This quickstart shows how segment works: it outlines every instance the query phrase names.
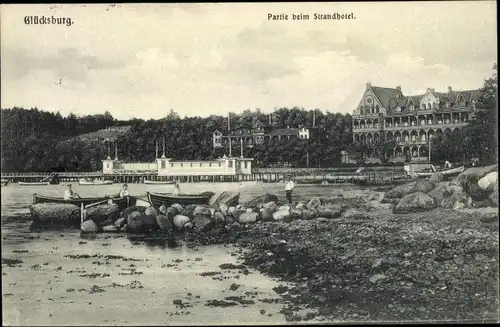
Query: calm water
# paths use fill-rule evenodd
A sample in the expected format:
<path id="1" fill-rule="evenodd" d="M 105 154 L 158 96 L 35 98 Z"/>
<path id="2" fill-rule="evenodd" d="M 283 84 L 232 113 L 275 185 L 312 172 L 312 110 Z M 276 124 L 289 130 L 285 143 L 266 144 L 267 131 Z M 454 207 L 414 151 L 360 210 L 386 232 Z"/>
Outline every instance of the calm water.
<path id="1" fill-rule="evenodd" d="M 213 246 L 190 249 L 183 246 L 174 249 L 151 247 L 131 242 L 123 235 L 101 234 L 94 240 L 81 239 L 79 231 L 73 230 L 29 233 L 29 209 L 33 192 L 61 197 L 65 189 L 64 185 L 24 187 L 14 184 L 1 188 L 2 236 L 2 259 L 22 260 L 17 266 L 8 266 L 2 261 L 3 323 L 7 325 L 122 325 L 237 324 L 254 323 L 281 324 L 286 322 L 279 312 L 283 305 L 278 303 L 270 304 L 260 300 L 281 298 L 271 289 L 281 283 L 253 270 L 247 276 L 236 269 L 222 269 L 218 266 L 224 263 L 238 264 L 238 255 L 242 251 L 232 247 Z M 277 194 L 284 201 L 283 184 L 250 183 L 203 184 L 181 184 L 181 192 L 194 193 L 210 190 L 219 193 L 225 190 L 240 191 L 242 202 L 265 192 Z M 296 199 L 319 195 L 325 195 L 348 191 L 340 187 L 298 186 L 295 192 Z M 117 193 L 121 185 L 91 186 L 80 186 L 75 183 L 73 189 L 82 196 L 98 196 Z M 169 192 L 173 189 L 171 185 L 128 184 L 132 195 L 145 195 L 147 190 Z M 226 307 L 205 306 L 209 300 L 223 300 L 231 296 L 253 302 Z M 188 305 L 182 308 L 174 304 L 173 300 L 181 300 Z M 208 272 L 214 274 L 207 276 L 199 275 Z M 91 257 L 73 257 L 86 254 Z"/>

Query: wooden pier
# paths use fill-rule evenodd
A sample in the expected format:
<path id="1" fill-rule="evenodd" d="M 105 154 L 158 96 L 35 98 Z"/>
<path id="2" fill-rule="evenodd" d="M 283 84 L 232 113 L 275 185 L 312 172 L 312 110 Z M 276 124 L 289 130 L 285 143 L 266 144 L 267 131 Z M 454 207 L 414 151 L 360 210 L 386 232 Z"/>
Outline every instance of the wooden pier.
<path id="1" fill-rule="evenodd" d="M 403 169 L 381 169 L 373 171 L 366 171 L 356 172 L 352 169 L 281 169 L 255 169 L 252 174 L 240 175 L 211 176 L 207 175 L 193 176 L 160 176 L 151 172 L 129 172 L 117 174 L 104 174 L 101 172 L 63 172 L 57 173 L 60 182 L 76 182 L 83 178 L 112 180 L 116 183 L 141 183 L 145 180 L 160 181 L 169 181 L 178 180 L 182 183 L 186 183 L 207 182 L 211 183 L 232 182 L 261 181 L 267 183 L 274 183 L 282 181 L 288 176 L 293 177 L 296 182 L 302 184 L 319 184 L 326 181 L 329 184 L 342 183 L 365 184 L 385 184 L 393 182 L 396 179 L 400 179 L 404 174 Z M 1 178 L 4 180 L 8 180 L 12 183 L 23 182 L 32 182 L 39 181 L 55 173 L 48 172 L 46 173 L 2 173 Z"/>

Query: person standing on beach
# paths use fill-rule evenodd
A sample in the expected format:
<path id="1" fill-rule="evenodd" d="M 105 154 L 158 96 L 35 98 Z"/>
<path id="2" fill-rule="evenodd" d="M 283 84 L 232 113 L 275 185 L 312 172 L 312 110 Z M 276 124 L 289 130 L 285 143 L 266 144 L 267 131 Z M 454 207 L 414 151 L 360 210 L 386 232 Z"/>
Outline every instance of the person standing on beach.
<path id="1" fill-rule="evenodd" d="M 128 186 L 127 184 L 123 184 L 122 189 L 120 192 L 119 196 L 122 197 L 128 197 L 129 195 Z"/>
<path id="2" fill-rule="evenodd" d="M 176 196 L 180 195 L 180 187 L 179 182 L 180 181 L 176 180 L 174 187 L 173 195 Z"/>
<path id="3" fill-rule="evenodd" d="M 67 200 L 78 198 L 80 198 L 80 196 L 72 190 L 72 186 L 71 184 L 67 184 L 67 188 L 64 195 L 64 199 Z"/>
<path id="4" fill-rule="evenodd" d="M 290 204 L 292 204 L 292 192 L 295 186 L 294 182 L 293 181 L 289 175 L 287 178 L 287 181 L 285 187 L 285 193 L 286 197 Z"/>

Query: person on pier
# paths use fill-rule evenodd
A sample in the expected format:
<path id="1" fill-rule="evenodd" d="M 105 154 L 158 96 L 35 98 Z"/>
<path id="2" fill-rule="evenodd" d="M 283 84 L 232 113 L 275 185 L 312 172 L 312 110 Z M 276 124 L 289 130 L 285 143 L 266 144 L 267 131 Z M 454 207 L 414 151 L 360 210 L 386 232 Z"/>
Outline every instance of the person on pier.
<path id="1" fill-rule="evenodd" d="M 80 198 L 80 197 L 77 193 L 72 190 L 72 186 L 71 184 L 67 184 L 67 188 L 64 194 L 64 199 L 67 200 L 78 198 Z"/>
<path id="2" fill-rule="evenodd" d="M 287 175 L 287 179 L 285 187 L 285 193 L 286 197 L 290 204 L 292 204 L 292 192 L 295 186 L 295 185 L 291 177 Z"/>
<path id="3" fill-rule="evenodd" d="M 176 180 L 175 183 L 174 188 L 173 195 L 176 196 L 180 195 L 180 185 L 178 180 Z"/>

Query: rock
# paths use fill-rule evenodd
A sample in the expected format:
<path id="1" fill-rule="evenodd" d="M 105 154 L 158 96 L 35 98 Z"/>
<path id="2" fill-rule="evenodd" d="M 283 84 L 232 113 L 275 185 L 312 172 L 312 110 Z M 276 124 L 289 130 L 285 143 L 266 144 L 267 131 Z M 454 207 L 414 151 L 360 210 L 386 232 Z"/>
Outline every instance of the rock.
<path id="1" fill-rule="evenodd" d="M 157 214 L 156 219 L 157 223 L 161 230 L 165 231 L 169 231 L 173 229 L 173 226 L 172 219 L 171 219 L 166 215 L 160 215 L 162 214 L 158 215 Z"/>
<path id="2" fill-rule="evenodd" d="M 295 208 L 297 209 L 291 209 L 290 212 L 291 219 L 295 220 L 299 219 L 303 219 L 303 210 L 299 209 Z"/>
<path id="3" fill-rule="evenodd" d="M 97 205 L 86 209 L 86 219 L 93 220 L 97 225 L 107 220 L 114 221 L 118 219 L 119 215 L 119 209 L 118 205 L 113 203 L 114 204 L 107 204 Z"/>
<path id="4" fill-rule="evenodd" d="M 272 213 L 278 210 L 278 206 L 277 205 L 274 201 L 270 201 L 270 202 L 263 204 L 263 208 Z"/>
<path id="5" fill-rule="evenodd" d="M 235 209 L 232 214 L 232 218 L 233 217 L 235 221 L 238 221 L 241 214 L 245 213 L 246 211 L 246 209 L 236 208 Z"/>
<path id="6" fill-rule="evenodd" d="M 294 208 L 299 209 L 305 209 L 306 207 L 306 203 L 302 201 L 299 201 L 296 205 L 296 207 Z"/>
<path id="7" fill-rule="evenodd" d="M 125 218 L 128 218 L 128 215 L 133 212 L 136 211 L 140 212 L 141 213 L 145 213 L 145 212 L 148 207 L 140 206 L 132 206 L 127 208 L 122 212 L 121 216 Z"/>
<path id="8" fill-rule="evenodd" d="M 212 208 L 209 208 L 212 218 L 214 214 L 215 214 L 216 210 Z"/>
<path id="9" fill-rule="evenodd" d="M 456 192 L 458 193 L 451 193 L 449 196 L 442 199 L 441 202 L 436 202 L 439 203 L 441 207 L 448 209 L 459 209 L 463 208 L 467 206 L 468 198 L 466 194 L 464 193 Z"/>
<path id="10" fill-rule="evenodd" d="M 159 209 L 159 212 L 165 214 L 166 214 L 167 210 L 167 207 L 165 205 L 161 205 Z"/>
<path id="11" fill-rule="evenodd" d="M 260 204 L 264 204 L 273 201 L 273 202 L 277 202 L 278 201 L 278 197 L 275 195 L 267 193 L 264 194 L 249 201 L 245 203 L 245 207 L 250 208 L 254 208 L 258 206 Z"/>
<path id="12" fill-rule="evenodd" d="M 220 204 L 219 207 L 220 212 L 224 215 L 227 215 L 228 214 L 229 206 L 227 206 L 227 205 L 223 203 L 224 204 Z"/>
<path id="13" fill-rule="evenodd" d="M 337 218 L 341 216 L 342 212 L 342 208 L 337 205 L 330 204 L 326 205 L 322 205 L 316 208 L 317 212 L 318 215 L 322 217 L 331 219 L 332 218 Z"/>
<path id="14" fill-rule="evenodd" d="M 255 212 L 245 212 L 241 214 L 238 221 L 243 224 L 251 223 L 255 223 L 257 220 L 259 214 Z"/>
<path id="15" fill-rule="evenodd" d="M 317 197 L 313 198 L 306 204 L 307 209 L 315 209 L 323 204 L 321 198 Z"/>
<path id="16" fill-rule="evenodd" d="M 217 224 L 225 224 L 225 217 L 223 213 L 221 212 L 215 212 L 214 215 L 214 222 Z"/>
<path id="17" fill-rule="evenodd" d="M 236 207 L 229 207 L 228 209 L 228 213 L 229 215 L 233 215 L 233 213 L 237 210 Z"/>
<path id="18" fill-rule="evenodd" d="M 236 209 L 240 209 L 242 206 L 242 204 L 238 204 L 237 206 L 236 204 Z"/>
<path id="19" fill-rule="evenodd" d="M 204 231 L 208 230 L 213 226 L 213 222 L 209 214 L 208 216 L 203 214 L 196 214 L 193 219 L 192 222 L 196 228 L 198 230 L 200 230 Z"/>
<path id="20" fill-rule="evenodd" d="M 119 218 L 119 219 L 115 221 L 114 225 L 118 228 L 120 229 L 121 228 L 125 225 L 127 221 L 126 218 Z"/>
<path id="21" fill-rule="evenodd" d="M 30 212 L 34 223 L 40 224 L 49 223 L 53 224 L 53 223 L 72 226 L 77 226 L 80 222 L 80 209 L 78 206 L 71 204 L 40 203 L 42 204 L 35 204 L 30 206 Z"/>
<path id="22" fill-rule="evenodd" d="M 170 207 L 174 209 L 175 211 L 175 215 L 180 214 L 184 209 L 181 204 L 176 203 L 174 205 L 173 203 Z"/>
<path id="23" fill-rule="evenodd" d="M 193 217 L 194 210 L 195 210 L 198 205 L 194 204 L 190 204 L 186 206 L 185 206 L 182 212 L 181 211 L 181 215 L 187 216 L 189 217 Z"/>
<path id="24" fill-rule="evenodd" d="M 481 201 L 476 201 L 471 203 L 471 207 L 476 208 L 484 208 L 492 206 L 492 204 L 489 198 Z M 465 206 L 460 206 L 459 209 L 463 208 Z"/>
<path id="25" fill-rule="evenodd" d="M 120 230 L 120 231 L 125 232 L 126 232 L 128 228 L 127 224 L 125 224 Z"/>
<path id="26" fill-rule="evenodd" d="M 445 179 L 444 175 L 442 173 L 438 172 L 436 173 L 435 173 L 429 178 L 429 182 L 434 183 L 436 184 L 444 181 Z"/>
<path id="27" fill-rule="evenodd" d="M 393 207 L 393 213 L 408 213 L 426 211 L 433 209 L 436 205 L 435 200 L 431 197 L 426 194 L 421 192 L 416 192 L 418 193 L 413 193 L 403 197 L 395 207 Z"/>
<path id="28" fill-rule="evenodd" d="M 152 216 L 156 216 L 158 214 L 157 210 L 153 207 L 152 206 L 147 208 L 146 207 L 145 214 L 145 215 Z"/>
<path id="29" fill-rule="evenodd" d="M 278 208 L 278 211 L 290 211 L 291 208 L 290 205 L 286 204 L 281 206 Z"/>
<path id="30" fill-rule="evenodd" d="M 106 225 L 108 226 L 104 226 L 102 229 L 103 232 L 117 232 L 119 231 L 119 227 L 118 229 L 115 225 Z"/>
<path id="31" fill-rule="evenodd" d="M 429 180 L 418 180 L 408 194 L 415 193 L 419 192 L 426 193 L 430 191 L 437 185 Z"/>
<path id="32" fill-rule="evenodd" d="M 308 220 L 314 219 L 314 218 L 318 216 L 318 214 L 316 210 L 308 209 L 306 209 L 302 211 L 303 215 L 303 219 Z"/>
<path id="33" fill-rule="evenodd" d="M 226 225 L 230 225 L 235 222 L 235 219 L 231 216 L 233 215 L 229 215 L 229 214 L 224 217 L 225 219 L 225 223 Z"/>
<path id="34" fill-rule="evenodd" d="M 156 229 L 158 225 L 157 226 L 156 216 L 148 215 L 136 211 L 128 215 L 127 221 L 127 231 L 134 233 L 141 233 L 150 231 Z"/>
<path id="35" fill-rule="evenodd" d="M 177 229 L 182 229 L 186 223 L 190 222 L 190 218 L 188 216 L 182 215 L 175 215 L 173 219 L 173 223 Z"/>
<path id="36" fill-rule="evenodd" d="M 493 172 L 489 173 L 483 177 L 478 181 L 478 186 L 482 189 L 486 191 L 493 191 L 495 184 L 498 184 L 498 173 L 496 172 Z"/>
<path id="37" fill-rule="evenodd" d="M 452 190 L 451 193 L 449 187 L 450 183 L 448 182 L 439 182 L 434 189 L 427 193 L 429 196 L 433 198 L 436 202 L 437 203 L 441 203 L 444 199 L 449 197 L 452 193 Z"/>
<path id="38" fill-rule="evenodd" d="M 247 210 L 246 208 L 246 213 L 250 213 L 255 211 L 250 208 L 248 208 Z"/>
<path id="39" fill-rule="evenodd" d="M 273 215 L 274 211 L 266 210 L 268 209 L 263 208 L 261 213 L 261 217 L 263 221 L 272 221 L 273 219 Z"/>
<path id="40" fill-rule="evenodd" d="M 417 182 L 418 181 L 414 181 L 405 184 L 399 185 L 394 188 L 390 190 L 385 194 L 385 198 L 389 199 L 398 198 L 402 198 L 408 194 L 412 193 L 411 192 L 414 188 Z"/>
<path id="41" fill-rule="evenodd" d="M 230 227 L 233 228 L 237 228 L 241 226 L 238 222 L 233 222 Z"/>
<path id="42" fill-rule="evenodd" d="M 200 205 L 197 205 L 194 210 L 192 215 L 194 216 L 198 215 L 211 216 L 211 212 L 209 207 Z"/>
<path id="43" fill-rule="evenodd" d="M 194 226 L 193 225 L 191 222 L 187 222 L 184 226 L 184 229 L 191 230 L 189 229 L 193 229 Z"/>
<path id="44" fill-rule="evenodd" d="M 291 217 L 290 211 L 282 210 L 281 211 L 277 211 L 272 214 L 274 220 L 281 221 L 281 220 L 285 220 L 285 221 L 290 219 Z"/>
<path id="45" fill-rule="evenodd" d="M 97 225 L 94 221 L 90 220 L 85 220 L 81 225 L 81 231 L 87 233 L 94 233 L 98 232 L 99 229 Z"/>
<path id="46" fill-rule="evenodd" d="M 354 219 L 352 220 L 359 219 L 361 220 L 366 219 L 371 219 L 371 218 L 368 212 L 359 210 L 358 209 L 354 209 L 350 208 L 352 209 L 348 209 L 342 213 L 341 217 L 345 219 Z"/>
<path id="47" fill-rule="evenodd" d="M 467 194 L 471 197 L 473 201 L 481 201 L 486 199 L 490 196 L 491 192 L 482 189 L 478 184 L 471 182 L 469 183 L 468 183 L 466 188 Z"/>
<path id="48" fill-rule="evenodd" d="M 228 207 L 239 205 L 238 204 L 240 196 L 240 193 L 234 192 L 230 192 L 226 191 L 221 193 L 221 194 L 213 204 L 214 207 L 218 207 L 222 204 L 226 205 Z"/>

